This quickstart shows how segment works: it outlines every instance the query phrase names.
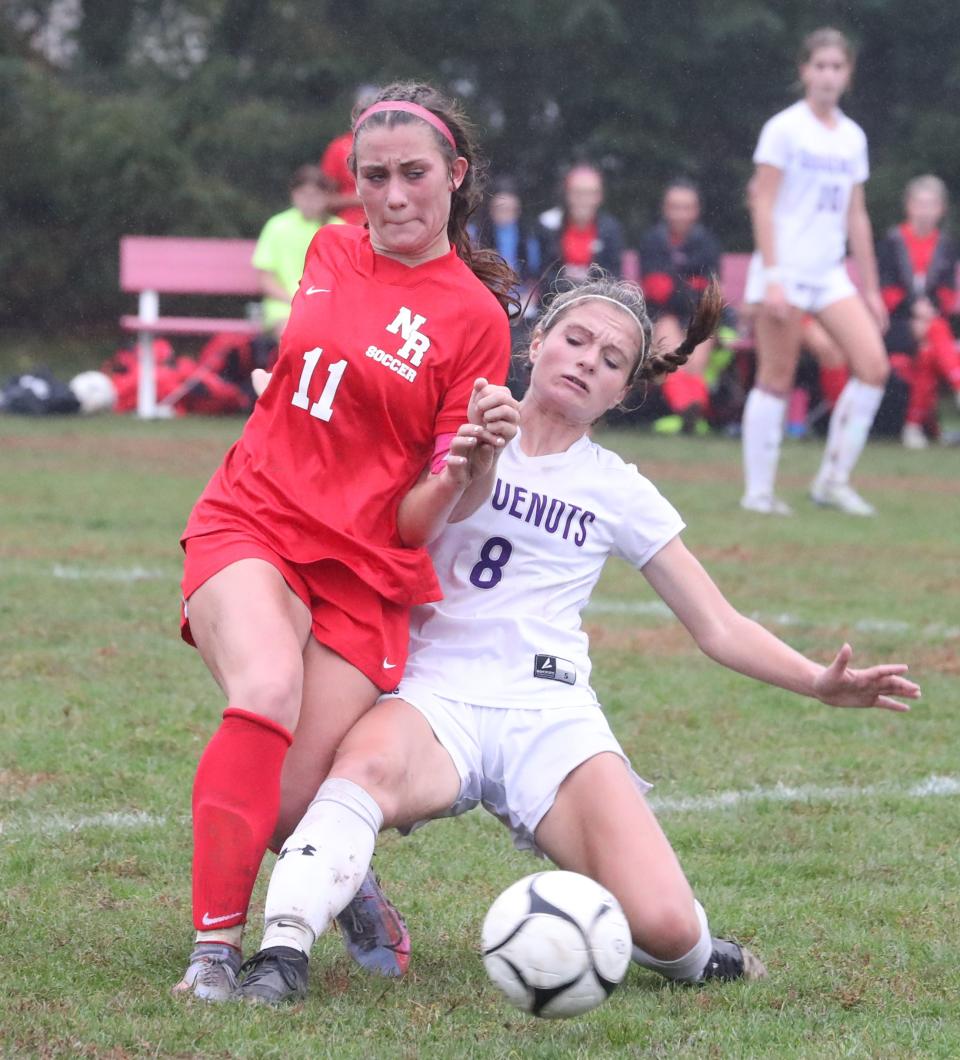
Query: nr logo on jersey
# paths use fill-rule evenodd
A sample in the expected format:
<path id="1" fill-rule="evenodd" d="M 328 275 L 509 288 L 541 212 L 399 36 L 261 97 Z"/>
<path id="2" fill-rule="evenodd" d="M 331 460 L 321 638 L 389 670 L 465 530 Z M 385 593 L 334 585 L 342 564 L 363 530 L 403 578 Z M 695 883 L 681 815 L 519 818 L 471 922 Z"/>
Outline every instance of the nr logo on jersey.
<path id="1" fill-rule="evenodd" d="M 424 354 L 431 346 L 431 339 L 419 330 L 426 321 L 425 317 L 412 311 L 406 307 L 401 307 L 393 321 L 386 326 L 386 331 L 391 334 L 400 336 L 404 341 L 395 354 L 391 354 L 375 345 L 369 346 L 365 352 L 367 356 L 408 382 L 414 382 Z"/>
<path id="2" fill-rule="evenodd" d="M 535 654 L 533 677 L 542 679 L 562 682 L 571 685 L 576 684 L 576 670 L 574 664 L 568 660 L 545 654 Z"/>
<path id="3" fill-rule="evenodd" d="M 409 361 L 412 366 L 417 367 L 421 364 L 424 353 L 430 348 L 431 340 L 418 329 L 426 322 L 426 317 L 414 313 L 406 307 L 401 307 L 395 319 L 385 327 L 388 332 L 395 335 L 399 334 L 404 340 L 403 345 L 396 351 L 397 355 Z"/>

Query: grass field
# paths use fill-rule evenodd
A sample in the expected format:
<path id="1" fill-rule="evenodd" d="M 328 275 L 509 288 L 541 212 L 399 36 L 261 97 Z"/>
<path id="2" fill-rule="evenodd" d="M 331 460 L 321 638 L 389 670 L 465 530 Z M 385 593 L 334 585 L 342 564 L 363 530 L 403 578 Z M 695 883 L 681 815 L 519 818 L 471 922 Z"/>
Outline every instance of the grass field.
<path id="1" fill-rule="evenodd" d="M 479 925 L 493 896 L 537 863 L 512 851 L 502 828 L 479 813 L 434 825 L 409 838 L 382 837 L 376 867 L 410 922 L 415 948 L 411 973 L 403 982 L 372 981 L 350 967 L 335 935 L 316 946 L 309 1000 L 287 1011 L 184 1005 L 168 996 L 190 944 L 188 811 L 193 768 L 219 713 L 219 696 L 197 656 L 177 639 L 179 531 L 198 491 L 239 427 L 238 421 L 0 420 L 0 1056 L 167 1057 L 960 1057 L 960 761 L 960 452 L 870 445 L 857 482 L 882 511 L 875 521 L 816 511 L 802 495 L 820 453 L 817 443 L 790 443 L 782 463 L 783 492 L 798 508 L 794 519 L 773 521 L 739 511 L 739 446 L 727 440 L 660 439 L 625 433 L 604 438 L 656 480 L 691 525 L 685 537 L 737 606 L 756 615 L 800 649 L 825 662 L 849 638 L 858 661 L 906 660 L 925 695 L 910 715 L 832 710 L 721 670 L 699 655 L 637 575 L 610 566 L 589 615 L 598 691 L 638 771 L 655 783 L 655 804 L 718 934 L 735 934 L 762 954 L 772 975 L 763 983 L 680 990 L 634 968 L 610 1002 L 584 1019 L 553 1023 L 533 1020 L 507 1007 L 486 979 L 478 955 Z M 252 917 L 251 944 L 258 942 L 263 874 Z"/>

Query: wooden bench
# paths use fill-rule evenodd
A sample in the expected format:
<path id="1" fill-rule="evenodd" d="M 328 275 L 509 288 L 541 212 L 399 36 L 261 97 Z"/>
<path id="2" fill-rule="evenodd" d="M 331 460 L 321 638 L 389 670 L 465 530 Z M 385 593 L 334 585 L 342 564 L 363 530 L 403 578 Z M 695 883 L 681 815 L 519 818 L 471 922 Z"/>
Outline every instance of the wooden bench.
<path id="1" fill-rule="evenodd" d="M 259 334 L 262 326 L 250 318 L 166 317 L 159 315 L 160 294 L 261 296 L 260 276 L 251 263 L 255 240 L 174 237 L 124 236 L 120 242 L 120 286 L 123 291 L 138 294 L 138 313 L 121 317 L 121 328 L 138 334 L 138 415 L 145 418 L 168 416 L 172 410 L 166 402 L 157 403 L 153 339 L 159 335 L 201 335 L 228 332 L 248 336 Z"/>

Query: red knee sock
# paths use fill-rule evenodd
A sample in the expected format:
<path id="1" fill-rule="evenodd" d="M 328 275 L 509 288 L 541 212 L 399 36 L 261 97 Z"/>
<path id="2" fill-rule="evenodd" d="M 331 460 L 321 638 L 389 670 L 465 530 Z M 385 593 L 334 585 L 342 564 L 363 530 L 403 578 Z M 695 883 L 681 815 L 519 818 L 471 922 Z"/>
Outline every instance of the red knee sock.
<path id="1" fill-rule="evenodd" d="M 821 367 L 819 373 L 820 386 L 823 398 L 831 409 L 835 404 L 849 379 L 847 367 Z"/>
<path id="2" fill-rule="evenodd" d="M 253 886 L 279 812 L 281 768 L 292 737 L 284 727 L 262 716 L 231 707 L 224 712 L 222 724 L 207 745 L 197 768 L 193 792 L 194 855 L 193 868 L 193 923 L 198 931 L 218 930 L 244 923 Z"/>

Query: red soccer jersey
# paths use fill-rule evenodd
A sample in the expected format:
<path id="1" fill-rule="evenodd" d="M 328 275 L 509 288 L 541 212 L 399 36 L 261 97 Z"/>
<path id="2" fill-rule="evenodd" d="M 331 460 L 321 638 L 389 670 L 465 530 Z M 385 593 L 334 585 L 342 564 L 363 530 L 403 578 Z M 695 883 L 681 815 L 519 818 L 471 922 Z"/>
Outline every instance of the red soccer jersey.
<path id="1" fill-rule="evenodd" d="M 352 150 L 353 132 L 347 132 L 331 141 L 324 152 L 319 164 L 322 171 L 336 183 L 338 193 L 351 196 L 356 196 L 356 185 L 355 178 L 348 165 L 347 161 Z M 338 215 L 346 222 L 361 226 L 366 223 L 366 214 L 362 205 L 344 207 Z"/>
<path id="2" fill-rule="evenodd" d="M 331 557 L 343 561 L 386 598 L 408 605 L 441 598 L 427 550 L 403 548 L 396 528 L 398 506 L 430 460 L 436 435 L 456 431 L 466 420 L 467 403 L 477 376 L 503 384 L 510 355 L 509 323 L 501 305 L 453 251 L 413 268 L 373 252 L 367 231 L 351 226 L 325 226 L 318 231 L 307 253 L 303 277 L 295 297 L 270 385 L 191 513 L 183 538 L 225 528 L 249 529 L 281 555 L 300 564 Z"/>

